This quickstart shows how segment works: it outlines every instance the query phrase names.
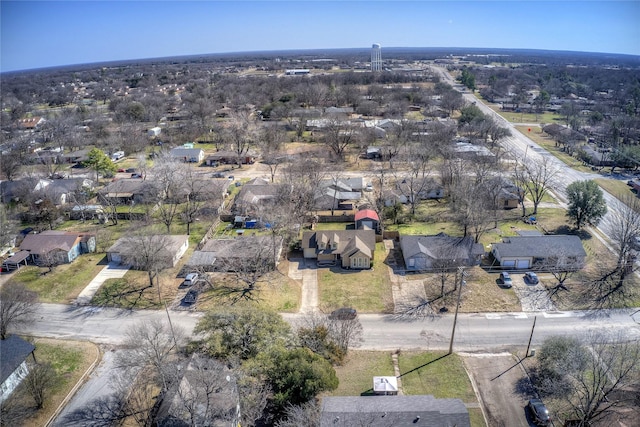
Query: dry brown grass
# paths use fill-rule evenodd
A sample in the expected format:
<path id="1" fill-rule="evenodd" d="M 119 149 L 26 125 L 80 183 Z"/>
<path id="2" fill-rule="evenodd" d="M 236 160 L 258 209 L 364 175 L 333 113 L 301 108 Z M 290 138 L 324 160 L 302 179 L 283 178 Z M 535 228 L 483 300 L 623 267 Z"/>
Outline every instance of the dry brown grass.
<path id="1" fill-rule="evenodd" d="M 465 269 L 468 275 L 465 279 L 466 283 L 463 287 L 460 307 L 460 311 L 469 313 L 482 312 L 517 312 L 522 310 L 515 292 L 511 289 L 503 289 L 499 287 L 496 280 L 498 273 L 488 273 L 480 267 L 474 267 Z M 416 279 L 423 284 L 417 288 L 424 291 L 423 297 L 432 302 L 432 307 L 437 310 L 444 307 L 449 311 L 454 311 L 457 300 L 457 293 L 454 289 L 455 273 L 447 275 L 445 283 L 445 297 L 441 299 L 441 275 L 435 273 L 408 276 L 413 283 Z"/>

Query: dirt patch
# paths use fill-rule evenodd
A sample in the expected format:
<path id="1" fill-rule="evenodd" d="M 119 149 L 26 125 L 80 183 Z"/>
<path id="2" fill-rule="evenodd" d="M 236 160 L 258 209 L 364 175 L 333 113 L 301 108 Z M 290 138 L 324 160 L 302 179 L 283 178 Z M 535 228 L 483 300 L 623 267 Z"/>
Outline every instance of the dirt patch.
<path id="1" fill-rule="evenodd" d="M 528 377 L 512 355 L 505 353 L 497 354 L 475 355 L 471 354 L 464 355 L 463 362 L 474 384 L 478 398 L 483 409 L 489 426 L 496 427 L 527 427 L 531 425 L 526 415 L 525 407 L 529 398 L 534 397 L 532 391 Z"/>

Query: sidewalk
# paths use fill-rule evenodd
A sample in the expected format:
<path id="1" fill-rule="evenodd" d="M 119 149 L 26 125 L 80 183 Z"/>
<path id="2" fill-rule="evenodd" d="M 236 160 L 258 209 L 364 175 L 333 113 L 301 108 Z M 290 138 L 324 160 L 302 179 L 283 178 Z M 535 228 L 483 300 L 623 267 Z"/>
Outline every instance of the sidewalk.
<path id="1" fill-rule="evenodd" d="M 82 291 L 79 295 L 75 302 L 75 305 L 88 305 L 104 281 L 111 278 L 122 278 L 131 266 L 112 263 L 107 264 Z"/>

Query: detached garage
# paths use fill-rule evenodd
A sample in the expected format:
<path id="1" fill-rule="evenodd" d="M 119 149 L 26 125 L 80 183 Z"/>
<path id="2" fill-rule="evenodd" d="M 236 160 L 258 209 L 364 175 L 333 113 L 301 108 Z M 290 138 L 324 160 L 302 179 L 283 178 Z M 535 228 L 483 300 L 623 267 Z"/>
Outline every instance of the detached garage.
<path id="1" fill-rule="evenodd" d="M 522 270 L 534 268 L 544 269 L 550 267 L 556 268 L 561 265 L 568 270 L 580 269 L 584 264 L 586 253 L 579 237 L 570 235 L 542 235 L 540 236 L 521 236 L 504 238 L 502 243 L 493 243 L 491 252 L 499 266 L 506 269 L 515 269 Z"/>

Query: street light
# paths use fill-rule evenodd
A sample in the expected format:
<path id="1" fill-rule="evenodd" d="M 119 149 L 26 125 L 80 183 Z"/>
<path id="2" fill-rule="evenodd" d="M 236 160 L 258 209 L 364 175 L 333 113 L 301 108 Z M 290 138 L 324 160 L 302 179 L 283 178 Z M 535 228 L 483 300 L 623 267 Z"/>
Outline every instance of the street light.
<path id="1" fill-rule="evenodd" d="M 458 271 L 460 272 L 460 284 L 458 288 L 458 293 L 456 306 L 453 325 L 450 343 L 449 350 L 448 354 L 452 354 L 453 346 L 454 339 L 458 313 L 461 297 L 462 286 L 466 283 L 464 279 L 468 274 L 464 271 L 464 267 L 458 267 Z"/>

